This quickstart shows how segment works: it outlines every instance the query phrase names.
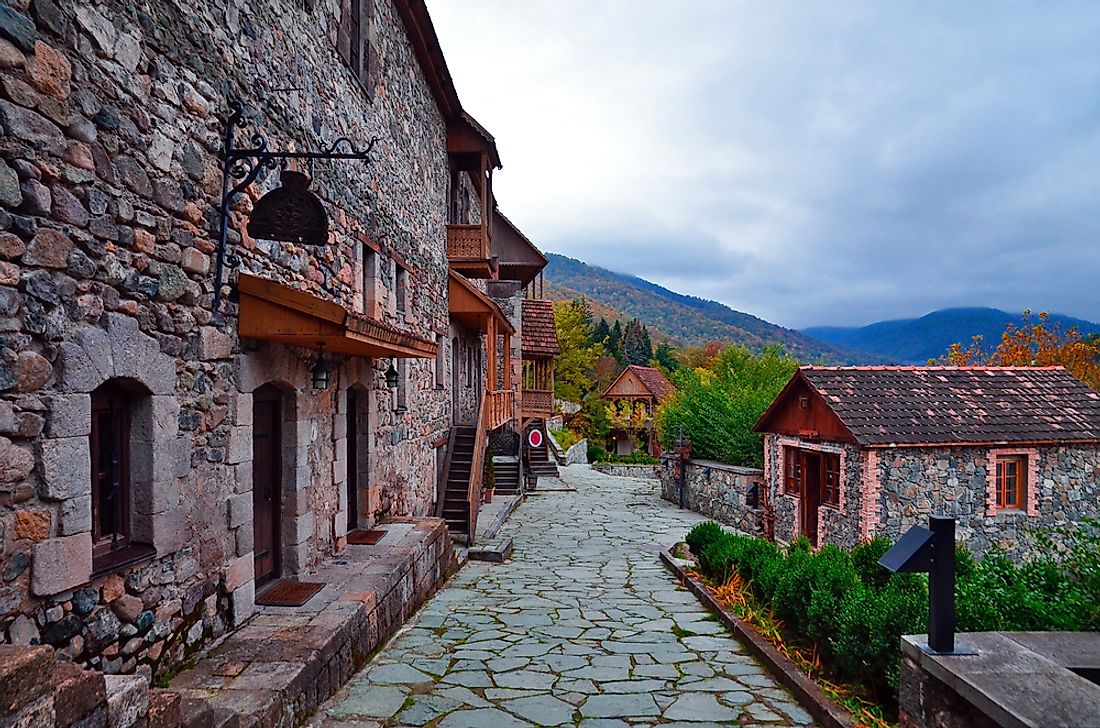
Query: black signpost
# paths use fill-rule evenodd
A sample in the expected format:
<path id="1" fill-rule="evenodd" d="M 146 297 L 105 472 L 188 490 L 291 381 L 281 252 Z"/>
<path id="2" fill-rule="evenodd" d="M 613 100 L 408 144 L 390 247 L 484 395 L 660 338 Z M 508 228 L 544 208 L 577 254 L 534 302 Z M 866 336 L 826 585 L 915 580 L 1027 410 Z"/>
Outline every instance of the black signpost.
<path id="1" fill-rule="evenodd" d="M 973 651 L 955 646 L 955 519 L 943 516 L 931 516 L 928 529 L 915 525 L 880 559 L 879 564 L 895 573 L 910 572 L 928 572 L 929 599 L 928 643 L 923 649 L 930 654 L 943 655 L 974 655 Z"/>

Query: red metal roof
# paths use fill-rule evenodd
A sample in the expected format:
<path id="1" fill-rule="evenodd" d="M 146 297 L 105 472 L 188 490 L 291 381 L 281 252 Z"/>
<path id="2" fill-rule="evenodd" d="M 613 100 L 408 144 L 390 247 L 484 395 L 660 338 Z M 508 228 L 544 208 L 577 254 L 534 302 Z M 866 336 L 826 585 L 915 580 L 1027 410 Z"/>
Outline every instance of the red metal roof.
<path id="1" fill-rule="evenodd" d="M 802 367 L 792 380 L 792 384 L 800 378 L 818 393 L 861 445 L 1029 442 L 1100 442 L 1100 394 L 1092 390 L 1060 367 L 949 367 L 873 366 L 869 367 Z M 757 424 L 758 431 L 767 431 L 769 416 L 784 406 L 785 395 L 794 389 L 788 385 Z"/>

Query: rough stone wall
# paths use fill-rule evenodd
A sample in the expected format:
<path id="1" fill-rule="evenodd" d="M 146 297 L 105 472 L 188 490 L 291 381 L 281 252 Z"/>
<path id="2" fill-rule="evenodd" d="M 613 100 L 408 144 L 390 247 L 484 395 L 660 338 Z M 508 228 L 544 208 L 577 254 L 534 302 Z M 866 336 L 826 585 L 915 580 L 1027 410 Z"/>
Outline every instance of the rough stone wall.
<path id="1" fill-rule="evenodd" d="M 774 535 L 777 540 L 786 543 L 797 537 L 802 531 L 798 497 L 783 493 L 784 466 L 783 448 L 792 447 L 823 452 L 839 453 L 840 457 L 841 487 L 839 506 L 823 505 L 818 506 L 818 544 L 833 543 L 849 549 L 861 541 L 859 514 L 863 487 L 863 471 L 861 453 L 857 447 L 840 443 L 820 443 L 769 434 L 765 436 L 764 471 L 770 499 L 775 515 Z"/>
<path id="2" fill-rule="evenodd" d="M 944 514 L 958 518 L 957 535 L 975 555 L 982 555 L 995 546 L 1003 549 L 1015 558 L 1024 558 L 1031 544 L 1024 533 L 1030 529 L 1079 523 L 1085 517 L 1097 518 L 1100 513 L 1100 446 L 1056 447 L 1024 448 L 1029 452 L 1029 501 L 1022 510 L 997 510 L 992 495 L 994 471 L 993 460 L 997 453 L 1022 452 L 1019 448 L 901 448 L 880 450 L 877 479 L 880 487 L 877 509 L 880 533 L 896 538 L 913 525 L 926 525 L 930 514 Z"/>
<path id="3" fill-rule="evenodd" d="M 7 642 L 49 641 L 74 659 L 110 671 L 163 671 L 211 636 L 252 613 L 252 390 L 269 381 L 286 388 L 295 414 L 295 474 L 284 483 L 284 569 L 300 569 L 339 547 L 346 525 L 346 388 L 354 385 L 371 394 L 369 514 L 376 517 L 430 512 L 435 492 L 435 457 L 430 443 L 447 431 L 450 393 L 435 387 L 432 361 L 408 362 L 409 409 L 398 413 L 382 377 L 390 360 L 346 362 L 333 375 L 331 389 L 320 393 L 307 386 L 312 353 L 237 340 L 235 304 L 226 302 L 227 324 L 216 327 L 211 317 L 213 254 L 222 179 L 217 159 L 227 95 L 244 101 L 249 133 L 261 133 L 273 149 L 317 149 L 344 135 L 361 144 L 380 137 L 371 163 L 331 161 L 303 167 L 330 215 L 330 244 L 322 249 L 251 239 L 243 228 L 253 201 L 278 184 L 278 174 L 266 174 L 233 209 L 230 242 L 246 270 L 362 311 L 362 240 L 379 247 L 379 292 L 386 321 L 421 336 L 447 332 L 445 224 L 448 175 L 445 127 L 392 3 L 378 0 L 369 34 L 379 56 L 380 88 L 371 102 L 336 54 L 339 3 L 270 0 L 261 12 L 245 1 L 167 0 L 160 2 L 15 0 L 0 16 L 0 328 L 0 540 L 3 544 L 0 627 Z M 88 392 L 115 377 L 140 383 L 150 431 L 142 442 L 141 526 L 157 551 L 154 561 L 91 579 L 88 455 Z M 406 321 L 393 316 L 393 261 L 410 270 L 410 305 Z"/>
<path id="4" fill-rule="evenodd" d="M 481 370 L 485 365 L 484 338 L 478 331 L 469 329 L 456 321 L 452 321 L 450 326 L 451 366 L 457 368 L 457 391 L 454 395 L 454 422 L 472 424 L 476 421 L 481 402 L 482 389 L 485 376 Z M 478 361 L 479 354 L 482 362 L 479 368 Z"/>
<path id="5" fill-rule="evenodd" d="M 761 508 L 749 508 L 746 499 L 750 485 L 763 483 L 763 471 L 753 468 L 745 468 L 707 460 L 689 460 L 686 465 L 685 496 L 686 507 L 749 534 L 763 535 L 763 512 Z M 665 455 L 656 467 L 661 481 L 662 498 L 674 504 L 679 504 L 680 485 L 678 476 L 679 458 L 674 455 Z M 640 466 L 619 466 L 624 467 L 644 467 Z"/>

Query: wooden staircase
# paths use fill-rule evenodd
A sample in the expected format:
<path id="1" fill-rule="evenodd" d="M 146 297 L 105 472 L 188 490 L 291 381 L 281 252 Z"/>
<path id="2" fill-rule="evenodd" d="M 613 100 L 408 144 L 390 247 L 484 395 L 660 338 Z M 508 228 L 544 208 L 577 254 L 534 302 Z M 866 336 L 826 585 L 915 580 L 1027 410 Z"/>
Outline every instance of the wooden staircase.
<path id="1" fill-rule="evenodd" d="M 533 448 L 527 447 L 528 459 L 531 475 L 537 477 L 559 477 L 559 472 L 557 464 L 550 453 L 550 446 L 546 433 L 545 420 L 537 419 L 531 422 L 527 429 L 540 429 L 544 436 L 544 445 L 539 448 Z"/>
<path id="2" fill-rule="evenodd" d="M 495 493 L 501 495 L 515 495 L 521 488 L 519 459 L 515 456 L 494 458 L 495 478 Z"/>
<path id="3" fill-rule="evenodd" d="M 443 477 L 443 493 L 436 513 L 444 518 L 452 535 L 463 534 L 470 543 L 469 529 L 471 521 L 470 514 L 469 488 L 471 472 L 475 459 L 474 455 L 477 438 L 477 427 L 472 425 L 457 425 L 452 428 L 447 462 Z"/>

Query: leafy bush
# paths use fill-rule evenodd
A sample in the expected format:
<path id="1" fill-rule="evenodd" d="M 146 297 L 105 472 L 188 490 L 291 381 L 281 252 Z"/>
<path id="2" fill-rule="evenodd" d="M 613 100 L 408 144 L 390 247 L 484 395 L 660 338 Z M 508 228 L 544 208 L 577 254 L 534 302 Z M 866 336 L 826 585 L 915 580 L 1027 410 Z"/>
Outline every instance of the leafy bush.
<path id="1" fill-rule="evenodd" d="M 710 521 L 695 527 L 688 535 L 689 546 L 699 557 L 701 571 L 710 578 L 724 583 L 735 570 L 759 604 L 769 607 L 795 641 L 815 646 L 826 668 L 836 677 L 863 685 L 866 691 L 888 707 L 895 703 L 900 676 L 900 636 L 927 632 L 928 588 L 925 574 L 892 574 L 877 563 L 891 545 L 889 538 L 879 538 L 856 547 L 849 553 L 831 544 L 815 551 L 801 536 L 783 549 L 763 539 L 726 532 Z M 1001 553 L 993 552 L 978 562 L 961 544 L 956 547 L 956 618 L 959 631 L 1024 630 L 1057 630 L 1086 631 L 1100 629 L 1100 522 L 1088 522 L 1078 527 L 1034 536 L 1046 546 L 1036 551 L 1042 555 L 1017 564 Z"/>
<path id="2" fill-rule="evenodd" d="M 706 521 L 695 526 L 685 535 L 685 540 L 692 554 L 699 556 L 704 549 L 712 543 L 722 537 L 725 532 L 719 524 L 713 521 Z"/>
<path id="3" fill-rule="evenodd" d="M 589 442 L 587 451 L 589 463 L 593 463 L 606 461 L 608 454 L 606 449 L 602 446 L 594 442 Z"/>
<path id="4" fill-rule="evenodd" d="M 870 587 L 878 589 L 885 587 L 890 575 L 889 571 L 878 563 L 892 545 L 890 539 L 882 535 L 869 541 L 861 543 L 854 548 L 851 553 L 852 562 L 861 582 Z"/>
<path id="5" fill-rule="evenodd" d="M 565 451 L 578 442 L 584 437 L 568 429 L 560 430 L 549 430 L 560 447 Z"/>

